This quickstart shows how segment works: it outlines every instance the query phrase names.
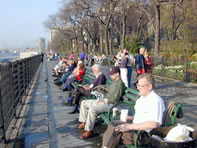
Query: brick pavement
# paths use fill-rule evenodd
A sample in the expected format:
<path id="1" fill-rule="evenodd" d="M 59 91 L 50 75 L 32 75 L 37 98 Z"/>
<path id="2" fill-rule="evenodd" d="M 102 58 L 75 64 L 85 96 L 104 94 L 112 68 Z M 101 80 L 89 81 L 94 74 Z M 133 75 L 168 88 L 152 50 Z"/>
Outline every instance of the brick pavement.
<path id="1" fill-rule="evenodd" d="M 51 76 L 52 72 L 52 69 L 57 62 L 58 61 L 48 61 L 43 64 L 36 83 L 35 87 L 33 91 L 31 100 L 29 104 L 29 108 L 26 114 L 23 118 L 23 126 L 20 128 L 19 139 L 21 142 L 22 140 L 25 147 L 48 148 L 78 148 L 82 147 L 89 148 L 95 148 L 100 147 L 101 140 L 102 134 L 87 140 L 83 140 L 79 138 L 79 137 L 83 131 L 76 128 L 78 124 L 78 114 L 68 114 L 69 111 L 72 111 L 72 107 L 64 106 L 63 99 L 68 98 L 68 92 L 62 92 L 57 86 L 53 84 L 54 77 Z M 163 97 L 165 101 L 173 100 L 178 101 L 183 104 L 184 108 L 184 118 L 179 121 L 180 122 L 191 126 L 197 129 L 196 106 L 197 108 L 197 85 L 182 82 L 168 79 L 164 79 L 160 77 L 156 77 L 156 86 L 155 91 Z M 109 70 L 109 66 L 103 66 L 102 71 L 106 74 Z M 104 131 L 106 127 L 104 126 L 97 126 L 97 131 Z M 133 74 L 132 79 L 135 80 L 135 74 Z"/>

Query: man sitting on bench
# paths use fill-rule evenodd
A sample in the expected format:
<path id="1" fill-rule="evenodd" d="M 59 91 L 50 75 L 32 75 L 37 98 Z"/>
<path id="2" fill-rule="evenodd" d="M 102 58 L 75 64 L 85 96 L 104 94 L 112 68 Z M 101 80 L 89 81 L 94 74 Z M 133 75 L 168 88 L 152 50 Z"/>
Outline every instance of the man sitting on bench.
<path id="1" fill-rule="evenodd" d="M 69 114 L 73 114 L 78 112 L 79 113 L 78 109 L 80 98 L 82 95 L 87 96 L 91 96 L 91 92 L 89 91 L 93 90 L 91 89 L 99 85 L 105 85 L 106 79 L 105 75 L 101 72 L 100 67 L 100 65 L 98 64 L 94 64 L 96 65 L 92 66 L 92 70 L 95 76 L 95 78 L 92 83 L 92 84 L 89 85 L 79 86 L 76 88 L 74 90 L 71 97 L 68 99 L 68 103 L 72 104 L 73 102 L 74 106 L 74 110 L 71 112 L 69 112 Z M 74 98 L 74 102 L 73 100 Z"/>
<path id="2" fill-rule="evenodd" d="M 144 131 L 139 138 L 139 139 L 138 143 L 143 144 L 147 144 L 147 139 L 146 141 L 147 134 L 150 130 L 157 127 L 161 125 L 162 123 L 163 114 L 165 110 L 165 106 L 162 98 L 159 96 L 152 90 L 154 86 L 154 80 L 151 74 L 146 73 L 141 75 L 138 78 L 138 82 L 137 87 L 141 96 L 136 102 L 135 107 L 135 113 L 134 117 L 127 117 L 127 121 L 131 121 L 134 123 L 115 122 L 111 122 L 113 123 L 109 124 L 107 129 L 103 137 L 103 148 L 109 147 L 110 148 L 115 148 L 118 144 L 120 141 L 120 139 L 123 144 L 134 144 L 134 141 L 136 136 L 137 130 L 144 130 Z"/>
<path id="3" fill-rule="evenodd" d="M 84 128 L 86 132 L 79 138 L 86 139 L 92 136 L 93 134 L 92 130 L 93 131 L 96 119 L 96 118 L 99 113 L 106 112 L 112 107 L 112 105 L 120 101 L 121 98 L 125 91 L 125 86 L 120 77 L 120 69 L 117 67 L 112 67 L 110 70 L 109 74 L 112 80 L 111 84 L 109 86 L 108 92 L 105 94 L 103 99 L 99 100 L 86 100 L 82 101 L 80 108 L 80 110 L 79 121 L 82 122 L 78 127 L 78 128 L 82 129 Z"/>

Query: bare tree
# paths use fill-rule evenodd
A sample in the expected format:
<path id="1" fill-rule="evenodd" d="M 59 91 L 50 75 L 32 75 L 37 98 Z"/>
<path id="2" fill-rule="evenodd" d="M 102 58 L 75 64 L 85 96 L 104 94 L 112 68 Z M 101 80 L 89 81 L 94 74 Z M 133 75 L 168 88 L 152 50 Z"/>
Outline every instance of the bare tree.
<path id="1" fill-rule="evenodd" d="M 154 52 L 156 56 L 159 55 L 160 47 L 160 6 L 166 4 L 173 3 L 177 5 L 180 3 L 181 3 L 185 0 L 172 0 L 174 1 L 166 0 L 136 0 L 132 0 L 131 2 L 140 8 L 147 16 L 152 26 L 153 32 L 154 30 L 155 40 L 155 47 Z"/>
<path id="2" fill-rule="evenodd" d="M 112 53 L 112 50 L 110 50 L 109 41 L 110 24 L 114 11 L 115 8 L 119 1 L 117 0 L 84 0 L 80 0 L 80 3 L 78 3 L 78 6 L 82 8 L 85 12 L 86 15 L 97 20 L 97 22 L 101 25 L 104 30 L 105 36 L 105 52 L 107 55 Z"/>
<path id="3" fill-rule="evenodd" d="M 125 42 L 126 34 L 127 18 L 129 14 L 130 12 L 131 14 L 131 9 L 133 8 L 132 5 L 128 5 L 129 1 L 127 0 L 124 0 L 120 1 L 117 5 L 117 6 L 114 11 L 115 12 L 114 17 L 114 27 L 119 34 L 120 35 L 121 43 L 121 47 L 124 48 L 125 48 Z"/>

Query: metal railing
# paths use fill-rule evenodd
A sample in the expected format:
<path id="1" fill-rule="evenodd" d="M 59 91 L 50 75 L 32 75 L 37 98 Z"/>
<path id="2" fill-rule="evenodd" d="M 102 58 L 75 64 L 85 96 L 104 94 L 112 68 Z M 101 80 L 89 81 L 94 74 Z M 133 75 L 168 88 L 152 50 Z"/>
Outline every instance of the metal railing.
<path id="1" fill-rule="evenodd" d="M 23 96 L 25 96 L 31 85 L 36 72 L 41 62 L 41 55 L 37 55 L 35 56 L 3 64 L 0 64 L 0 140 L 4 139 L 6 142 L 6 132 L 11 122 L 11 121 L 14 117 L 17 118 L 17 116 L 16 112 L 19 104 L 21 104 Z"/>
<path id="2" fill-rule="evenodd" d="M 172 78 L 185 81 L 188 82 L 192 82 L 197 83 L 197 61 L 193 60 L 183 59 L 185 58 L 173 59 L 161 57 L 151 57 L 153 64 L 153 74 L 162 76 L 163 77 Z"/>

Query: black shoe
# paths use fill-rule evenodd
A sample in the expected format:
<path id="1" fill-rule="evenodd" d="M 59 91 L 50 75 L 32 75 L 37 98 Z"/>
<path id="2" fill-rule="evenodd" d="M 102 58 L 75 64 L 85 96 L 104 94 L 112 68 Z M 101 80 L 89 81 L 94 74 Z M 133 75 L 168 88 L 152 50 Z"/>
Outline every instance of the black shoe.
<path id="1" fill-rule="evenodd" d="M 57 77 L 55 80 L 54 78 L 54 81 L 58 81 Z"/>
<path id="2" fill-rule="evenodd" d="M 57 77 L 57 75 L 55 74 L 51 75 L 54 77 Z"/>
<path id="3" fill-rule="evenodd" d="M 68 114 L 72 114 L 79 113 L 79 110 L 75 111 L 74 109 L 73 111 L 68 113 Z"/>
<path id="4" fill-rule="evenodd" d="M 62 85 L 62 82 L 58 81 L 53 83 L 57 85 L 59 86 Z"/>
<path id="5" fill-rule="evenodd" d="M 63 92 L 68 91 L 68 90 L 69 89 L 65 88 L 64 87 Z"/>

